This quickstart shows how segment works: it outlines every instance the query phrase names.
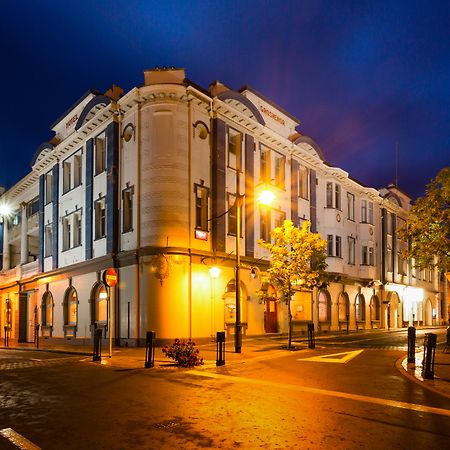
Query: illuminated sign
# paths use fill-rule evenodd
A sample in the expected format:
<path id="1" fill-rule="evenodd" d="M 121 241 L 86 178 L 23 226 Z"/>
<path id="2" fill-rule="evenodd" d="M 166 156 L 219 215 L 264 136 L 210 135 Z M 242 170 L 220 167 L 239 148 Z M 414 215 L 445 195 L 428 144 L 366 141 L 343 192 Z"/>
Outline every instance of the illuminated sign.
<path id="1" fill-rule="evenodd" d="M 110 269 L 106 269 L 103 273 L 103 283 L 109 287 L 112 287 L 116 285 L 118 280 L 118 275 L 115 269 L 113 268 L 108 268 Z"/>
<path id="2" fill-rule="evenodd" d="M 201 240 L 207 241 L 208 239 L 208 232 L 206 231 L 196 229 L 195 232 L 195 238 Z"/>

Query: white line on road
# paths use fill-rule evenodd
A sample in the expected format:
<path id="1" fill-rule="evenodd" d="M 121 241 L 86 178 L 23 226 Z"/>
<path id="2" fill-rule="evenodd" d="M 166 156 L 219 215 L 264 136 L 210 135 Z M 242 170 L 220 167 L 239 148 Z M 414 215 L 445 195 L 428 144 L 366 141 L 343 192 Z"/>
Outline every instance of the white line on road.
<path id="1" fill-rule="evenodd" d="M 328 396 L 369 403 L 420 412 L 436 414 L 450 417 L 450 410 L 410 403 L 361 395 L 310 387 L 282 383 L 243 377 L 225 375 L 205 372 L 198 370 L 193 370 L 188 372 L 194 375 L 225 380 L 229 382 L 242 382 L 250 384 L 268 386 L 279 388 L 287 389 L 295 391 Z"/>
<path id="2" fill-rule="evenodd" d="M 17 447 L 22 450 L 40 450 L 40 448 L 24 437 L 15 431 L 11 428 L 0 429 L 0 435 L 7 439 Z"/>

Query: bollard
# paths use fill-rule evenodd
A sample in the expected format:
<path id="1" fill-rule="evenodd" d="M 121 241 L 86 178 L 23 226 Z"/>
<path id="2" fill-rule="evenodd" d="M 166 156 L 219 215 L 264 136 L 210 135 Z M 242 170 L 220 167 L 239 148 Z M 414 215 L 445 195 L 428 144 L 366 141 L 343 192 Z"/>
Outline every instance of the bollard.
<path id="1" fill-rule="evenodd" d="M 94 340 L 93 357 L 93 361 L 101 361 L 101 349 L 102 333 L 102 329 L 100 328 L 95 328 L 94 331 Z"/>
<path id="2" fill-rule="evenodd" d="M 4 335 L 5 347 L 8 347 L 9 346 L 8 337 L 8 326 L 4 326 Z"/>
<path id="3" fill-rule="evenodd" d="M 149 368 L 154 367 L 155 344 L 156 332 L 152 331 L 151 331 L 147 331 L 146 336 L 146 349 L 145 364 L 145 368 Z"/>
<path id="4" fill-rule="evenodd" d="M 315 342 L 314 327 L 314 323 L 308 323 L 308 348 L 310 349 L 314 349 L 315 347 Z"/>
<path id="5" fill-rule="evenodd" d="M 220 366 L 225 365 L 225 332 L 217 332 L 216 337 L 216 366 Z"/>
<path id="6" fill-rule="evenodd" d="M 346 334 L 349 334 L 349 314 L 346 314 Z"/>
<path id="7" fill-rule="evenodd" d="M 424 339 L 424 352 L 422 366 L 422 378 L 427 379 L 434 380 L 434 372 L 435 352 L 436 348 L 437 338 L 436 334 L 432 333 L 426 333 Z"/>
<path id="8" fill-rule="evenodd" d="M 408 326 L 408 355 L 407 362 L 410 363 L 415 364 L 415 348 L 416 334 L 416 330 L 414 326 L 410 326 L 409 328 Z"/>
<path id="9" fill-rule="evenodd" d="M 450 325 L 447 329 L 446 341 L 446 345 L 444 349 L 445 354 L 446 353 L 450 351 Z"/>
<path id="10" fill-rule="evenodd" d="M 36 340 L 35 338 L 36 344 L 36 348 L 39 349 L 39 332 L 40 324 L 36 324 L 35 326 Z"/>

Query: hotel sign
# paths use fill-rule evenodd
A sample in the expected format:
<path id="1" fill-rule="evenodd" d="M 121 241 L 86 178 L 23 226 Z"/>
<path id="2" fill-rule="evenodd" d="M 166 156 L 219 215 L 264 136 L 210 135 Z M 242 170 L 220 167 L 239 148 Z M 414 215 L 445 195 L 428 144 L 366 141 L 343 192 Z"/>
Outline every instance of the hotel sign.
<path id="1" fill-rule="evenodd" d="M 274 112 L 270 110 L 264 106 L 261 105 L 260 108 L 261 112 L 269 117 L 273 120 L 279 123 L 284 126 L 286 125 L 285 120 Z"/>

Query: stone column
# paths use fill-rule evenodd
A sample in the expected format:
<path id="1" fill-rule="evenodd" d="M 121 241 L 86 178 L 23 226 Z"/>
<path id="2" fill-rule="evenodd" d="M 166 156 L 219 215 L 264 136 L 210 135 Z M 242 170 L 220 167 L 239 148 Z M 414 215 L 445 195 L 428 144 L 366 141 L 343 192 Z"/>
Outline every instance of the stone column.
<path id="1" fill-rule="evenodd" d="M 339 330 L 339 316 L 338 303 L 338 299 L 332 297 L 331 302 L 331 331 L 335 331 Z"/>
<path id="2" fill-rule="evenodd" d="M 9 231 L 8 229 L 9 221 L 7 217 L 4 217 L 3 220 L 3 267 L 2 265 L 3 270 L 7 270 L 10 269 L 10 259 L 9 238 Z"/>
<path id="3" fill-rule="evenodd" d="M 28 231 L 27 210 L 27 206 L 24 201 L 21 205 L 21 243 L 20 264 L 24 264 L 28 263 Z"/>

